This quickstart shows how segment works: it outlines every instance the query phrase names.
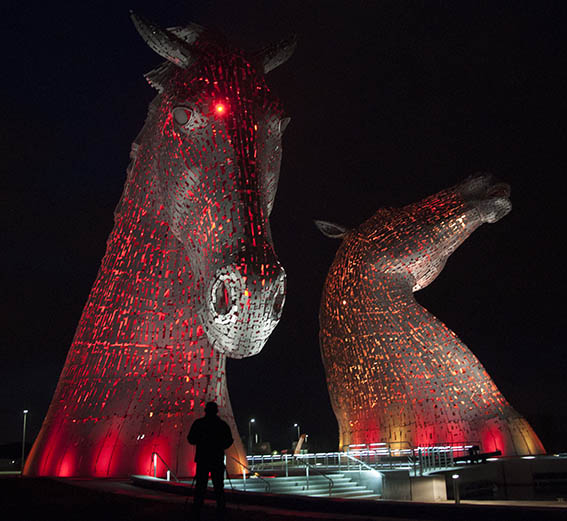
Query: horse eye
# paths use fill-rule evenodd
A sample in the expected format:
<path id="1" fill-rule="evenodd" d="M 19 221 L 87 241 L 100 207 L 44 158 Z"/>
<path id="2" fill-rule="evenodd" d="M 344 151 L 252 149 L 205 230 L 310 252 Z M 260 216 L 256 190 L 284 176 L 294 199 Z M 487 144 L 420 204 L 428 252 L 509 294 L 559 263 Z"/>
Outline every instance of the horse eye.
<path id="1" fill-rule="evenodd" d="M 172 113 L 176 123 L 180 125 L 186 125 L 190 120 L 192 115 L 191 110 L 185 107 L 177 107 L 173 109 Z"/>

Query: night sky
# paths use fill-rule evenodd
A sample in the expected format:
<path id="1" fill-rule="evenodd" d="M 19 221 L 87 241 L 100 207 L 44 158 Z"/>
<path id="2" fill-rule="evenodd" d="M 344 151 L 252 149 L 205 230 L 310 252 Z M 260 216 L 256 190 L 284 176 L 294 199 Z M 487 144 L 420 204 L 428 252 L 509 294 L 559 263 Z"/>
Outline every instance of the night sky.
<path id="1" fill-rule="evenodd" d="M 300 37 L 296 53 L 286 64 L 269 74 L 268 83 L 281 99 L 292 120 L 286 132 L 279 188 L 271 222 L 276 251 L 288 275 L 288 294 L 282 320 L 259 356 L 228 362 L 229 394 L 242 435 L 246 433 L 248 418 L 255 417 L 262 437 L 278 449 L 288 447 L 297 421 L 310 436 L 311 449 L 332 450 L 338 445 L 337 425 L 330 406 L 318 344 L 318 309 L 322 285 L 339 243 L 323 237 L 312 223 L 319 218 L 355 227 L 381 207 L 405 205 L 455 184 L 476 171 L 488 171 L 512 185 L 513 212 L 497 224 L 480 227 L 452 257 L 437 281 L 416 295 L 418 301 L 455 331 L 481 361 L 511 405 L 527 417 L 550 451 L 567 450 L 567 368 L 564 331 L 565 213 L 567 2 L 347 1 L 135 1 L 81 2 L 68 7 L 56 2 L 13 2 L 3 7 L 2 100 L 2 338 L 0 372 L 0 444 L 21 439 L 21 409 L 29 408 L 29 439 L 39 431 L 113 225 L 113 210 L 122 192 L 130 145 L 144 122 L 147 106 L 156 93 L 141 76 L 163 61 L 140 38 L 127 16 L 130 8 L 164 26 L 182 25 L 191 21 L 220 30 L 238 47 L 253 50 L 294 32 Z"/>

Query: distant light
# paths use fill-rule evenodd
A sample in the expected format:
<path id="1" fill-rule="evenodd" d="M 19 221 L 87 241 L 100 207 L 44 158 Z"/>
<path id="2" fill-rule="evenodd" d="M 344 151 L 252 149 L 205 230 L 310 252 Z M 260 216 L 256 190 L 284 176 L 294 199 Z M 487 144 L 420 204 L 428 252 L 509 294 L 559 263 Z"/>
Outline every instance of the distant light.
<path id="1" fill-rule="evenodd" d="M 295 427 L 298 427 L 298 424 L 296 423 L 295 422 L 293 426 Z"/>
<path id="2" fill-rule="evenodd" d="M 26 408 L 24 411 L 23 409 L 23 413 L 26 414 L 29 412 Z"/>
<path id="3" fill-rule="evenodd" d="M 221 103 L 217 103 L 215 106 L 215 112 L 218 114 L 223 114 L 226 110 L 226 109 L 225 105 Z"/>
<path id="4" fill-rule="evenodd" d="M 486 461 L 492 462 L 494 461 L 498 461 L 498 458 L 487 458 Z"/>
<path id="5" fill-rule="evenodd" d="M 453 474 L 452 477 L 452 479 L 459 479 L 460 475 L 459 477 L 459 474 Z"/>
<path id="6" fill-rule="evenodd" d="M 250 423 L 254 423 L 255 421 L 255 420 L 253 417 L 251 420 L 250 418 Z"/>
<path id="7" fill-rule="evenodd" d="M 522 459 L 531 460 L 531 459 L 535 459 L 535 456 L 522 456 Z"/>

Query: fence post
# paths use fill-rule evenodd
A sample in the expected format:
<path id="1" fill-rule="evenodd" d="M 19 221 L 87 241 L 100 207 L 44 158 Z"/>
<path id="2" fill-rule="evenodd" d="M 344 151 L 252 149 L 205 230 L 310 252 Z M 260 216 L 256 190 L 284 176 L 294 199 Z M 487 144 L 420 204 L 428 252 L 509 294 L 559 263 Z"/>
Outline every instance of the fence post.
<path id="1" fill-rule="evenodd" d="M 244 468 L 242 469 L 243 479 L 243 490 L 246 491 L 246 469 Z"/>
<path id="2" fill-rule="evenodd" d="M 306 489 L 309 490 L 309 466 L 307 462 L 306 465 Z"/>

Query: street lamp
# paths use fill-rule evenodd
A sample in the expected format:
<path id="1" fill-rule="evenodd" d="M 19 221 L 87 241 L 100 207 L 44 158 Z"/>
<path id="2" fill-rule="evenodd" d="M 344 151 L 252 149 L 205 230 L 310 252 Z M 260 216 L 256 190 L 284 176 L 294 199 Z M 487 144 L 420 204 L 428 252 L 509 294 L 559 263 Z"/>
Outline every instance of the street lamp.
<path id="1" fill-rule="evenodd" d="M 26 431 L 26 421 L 28 412 L 27 408 L 26 410 L 23 410 L 23 431 L 22 440 L 21 461 L 21 473 L 23 474 L 25 458 L 25 453 Z"/>
<path id="2" fill-rule="evenodd" d="M 253 418 L 251 418 L 248 423 L 248 452 L 251 453 L 252 453 L 252 424 L 255 423 L 255 419 Z"/>
<path id="3" fill-rule="evenodd" d="M 297 428 L 297 435 L 299 441 L 300 435 L 300 428 L 299 424 L 295 423 L 294 423 L 293 427 Z"/>

